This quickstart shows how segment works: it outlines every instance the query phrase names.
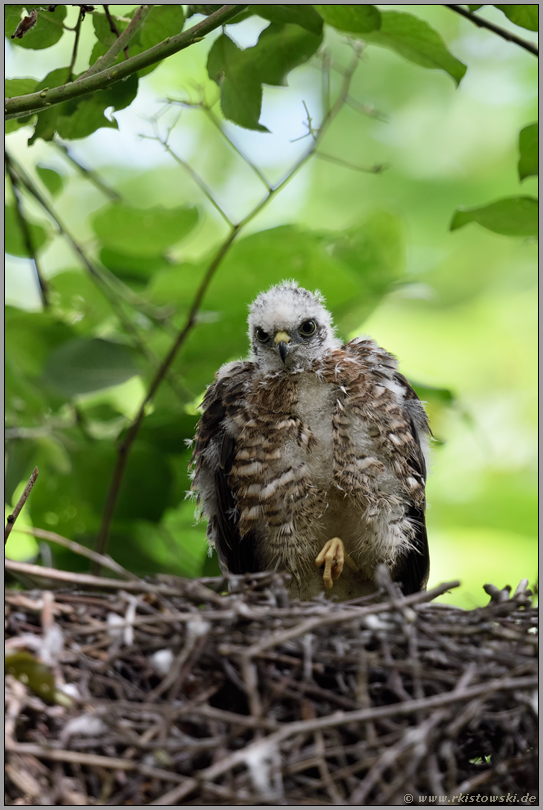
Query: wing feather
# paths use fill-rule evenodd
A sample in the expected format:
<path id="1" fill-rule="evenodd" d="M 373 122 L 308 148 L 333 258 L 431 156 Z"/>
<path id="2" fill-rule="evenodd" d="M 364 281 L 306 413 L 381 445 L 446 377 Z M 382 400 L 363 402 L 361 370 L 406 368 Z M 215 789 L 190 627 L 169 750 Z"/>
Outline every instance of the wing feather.
<path id="1" fill-rule="evenodd" d="M 243 385 L 244 379 L 253 366 L 249 363 L 236 363 L 221 371 L 216 380 L 208 389 L 202 403 L 203 413 L 197 427 L 195 446 L 191 463 L 194 467 L 192 489 L 198 491 L 198 497 L 203 515 L 208 518 L 208 540 L 216 549 L 221 570 L 235 574 L 258 571 L 255 555 L 255 538 L 249 533 L 241 537 L 239 529 L 239 517 L 235 492 L 230 485 L 230 474 L 236 451 L 236 440 L 228 426 L 229 408 L 233 407 Z"/>

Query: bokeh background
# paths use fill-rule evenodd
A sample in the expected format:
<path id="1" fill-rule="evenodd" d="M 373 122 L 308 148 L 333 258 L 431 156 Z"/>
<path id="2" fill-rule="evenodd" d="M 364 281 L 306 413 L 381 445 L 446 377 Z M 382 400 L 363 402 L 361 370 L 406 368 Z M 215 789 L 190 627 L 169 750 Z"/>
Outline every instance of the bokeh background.
<path id="1" fill-rule="evenodd" d="M 426 400 L 436 441 L 428 487 L 428 529 L 431 551 L 431 585 L 458 577 L 463 587 L 441 599 L 469 608 L 487 601 L 482 584 L 515 585 L 526 576 L 534 586 L 537 575 L 536 365 L 537 339 L 537 246 L 534 240 L 500 235 L 473 223 L 451 232 L 450 225 L 455 209 L 537 191 L 537 178 L 518 179 L 518 131 L 537 120 L 537 59 L 520 48 L 478 28 L 442 6 L 388 6 L 426 19 L 468 69 L 459 86 L 443 71 L 425 69 L 373 44 L 364 49 L 345 104 L 319 150 L 337 161 L 314 156 L 249 224 L 219 270 L 204 301 L 201 320 L 175 363 L 181 397 L 164 385 L 149 412 L 131 457 L 108 551 L 137 574 L 164 572 L 193 576 L 218 570 L 206 550 L 205 525 L 194 521 L 194 503 L 183 498 L 188 487 L 186 439 L 192 436 L 202 393 L 220 364 L 245 355 L 246 307 L 261 289 L 288 276 L 325 293 L 344 339 L 367 333 L 398 357 L 401 369 Z M 114 113 L 119 128 L 103 128 L 84 138 L 63 142 L 77 161 L 96 172 L 132 208 L 198 206 L 198 223 L 183 240 L 168 239 L 166 251 L 140 245 L 139 259 L 96 222 L 108 219 L 112 201 L 68 160 L 55 144 L 38 139 L 29 147 L 30 126 L 8 133 L 7 148 L 39 185 L 38 167 L 53 169 L 63 180 L 53 206 L 79 244 L 143 300 L 157 307 L 172 306 L 171 331 L 155 328 L 141 307 L 134 322 L 157 357 L 164 357 L 208 260 L 228 233 L 224 221 L 191 176 L 156 139 L 171 128 L 168 144 L 205 182 L 232 221 L 244 218 L 263 196 L 263 186 L 246 162 L 230 147 L 204 111 L 164 100 L 215 101 L 219 91 L 207 76 L 206 61 L 213 32 L 206 41 L 173 56 L 140 81 L 137 99 L 126 109 Z M 30 258 L 6 254 L 6 408 L 8 416 L 7 512 L 12 510 L 35 463 L 41 475 L 17 525 L 47 528 L 92 547 L 115 460 L 115 444 L 137 411 L 151 379 L 151 368 L 140 366 L 121 384 L 86 392 L 58 383 L 58 346 L 79 336 L 119 340 L 122 332 L 112 310 L 82 268 L 70 246 L 37 204 L 25 201 L 27 216 L 46 230 L 48 238 L 39 252 L 41 270 L 51 284 L 51 303 L 45 312 Z M 309 146 L 307 111 L 316 126 L 323 115 L 322 62 L 316 58 L 289 74 L 288 87 L 265 87 L 261 121 L 270 133 L 248 131 L 223 120 L 218 103 L 212 109 L 225 132 L 273 184 L 281 179 Z M 6 45 L 6 76 L 39 78 L 70 60 L 72 41 L 65 36 L 53 49 L 33 50 Z M 14 530 L 5 553 L 15 559 L 44 561 L 84 571 L 86 560 Z M 347 65 L 353 53 L 347 37 L 327 27 L 325 44 L 334 65 Z M 254 17 L 228 29 L 240 47 L 253 46 L 267 21 Z M 334 263 L 343 235 L 358 244 L 356 276 Z M 479 13 L 528 39 L 535 39 L 489 5 Z M 76 70 L 88 66 L 93 37 L 83 26 Z M 131 6 L 109 6 L 113 14 L 123 14 Z M 340 77 L 332 70 L 332 92 L 337 92 Z M 384 165 L 380 173 L 359 170 Z"/>

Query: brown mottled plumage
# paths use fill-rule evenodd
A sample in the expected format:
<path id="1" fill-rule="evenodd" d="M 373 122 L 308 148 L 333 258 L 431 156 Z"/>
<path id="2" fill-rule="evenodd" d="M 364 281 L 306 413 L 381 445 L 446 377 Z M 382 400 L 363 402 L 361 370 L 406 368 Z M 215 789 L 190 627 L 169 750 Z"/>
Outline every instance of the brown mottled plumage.
<path id="1" fill-rule="evenodd" d="M 425 588 L 429 564 L 424 512 L 428 423 L 424 409 L 406 379 L 397 371 L 397 360 L 370 339 L 357 338 L 343 346 L 337 338 L 321 296 L 285 282 L 260 295 L 250 309 L 249 331 L 253 352 L 250 360 L 223 365 L 205 396 L 193 456 L 193 486 L 208 522 L 208 541 L 216 548 L 222 569 L 235 573 L 277 569 L 292 573 L 291 595 L 308 600 L 325 589 L 343 601 L 374 591 L 375 566 L 385 563 L 406 594 Z"/>

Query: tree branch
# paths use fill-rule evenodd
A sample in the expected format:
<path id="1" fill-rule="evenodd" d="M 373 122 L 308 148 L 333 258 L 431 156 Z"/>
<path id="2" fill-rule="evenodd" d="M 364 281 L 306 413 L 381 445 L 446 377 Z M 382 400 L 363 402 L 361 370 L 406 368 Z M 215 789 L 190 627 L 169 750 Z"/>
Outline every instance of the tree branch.
<path id="1" fill-rule="evenodd" d="M 456 4 L 444 4 L 444 7 L 449 9 L 455 12 L 469 20 L 478 27 L 487 29 L 506 40 L 515 44 L 538 57 L 538 46 L 519 37 L 505 29 L 490 22 L 480 17 Z"/>
<path id="2" fill-rule="evenodd" d="M 23 213 L 17 175 L 14 169 L 9 155 L 5 152 L 5 158 L 6 168 L 10 181 L 15 202 L 15 208 L 24 243 L 30 259 L 33 261 L 41 297 L 44 308 L 47 308 L 49 304 L 48 295 L 48 285 L 42 275 L 35 250 L 29 225 Z"/>
<path id="3" fill-rule="evenodd" d="M 152 5 L 142 5 L 135 13 L 131 21 L 125 30 L 119 35 L 117 31 L 117 39 L 103 56 L 99 57 L 94 64 L 90 68 L 75 80 L 79 82 L 90 76 L 95 75 L 103 71 L 114 63 L 121 51 L 126 49 L 130 41 L 134 36 L 152 9 Z M 105 11 L 111 26 L 112 20 L 108 11 Z"/>
<path id="4" fill-rule="evenodd" d="M 12 514 L 8 516 L 5 528 L 5 543 L 6 543 L 16 520 L 26 501 L 31 491 L 38 476 L 38 468 L 35 467 L 23 492 Z"/>
<path id="5" fill-rule="evenodd" d="M 169 38 L 147 50 L 117 65 L 112 66 L 93 75 L 53 88 L 5 100 L 5 121 L 37 113 L 56 105 L 101 90 L 190 46 L 204 38 L 207 34 L 228 22 L 242 11 L 246 9 L 248 5 L 225 5 L 205 19 L 188 30 Z"/>

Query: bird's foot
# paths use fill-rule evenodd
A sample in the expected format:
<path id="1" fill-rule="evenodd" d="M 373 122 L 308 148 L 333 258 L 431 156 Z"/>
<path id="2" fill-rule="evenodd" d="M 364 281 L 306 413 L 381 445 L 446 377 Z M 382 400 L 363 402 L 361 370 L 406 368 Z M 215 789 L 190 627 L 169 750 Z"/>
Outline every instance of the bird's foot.
<path id="1" fill-rule="evenodd" d="M 332 588 L 334 580 L 338 579 L 343 571 L 345 564 L 354 572 L 360 571 L 355 562 L 345 550 L 344 544 L 340 538 L 335 537 L 325 543 L 325 544 L 315 560 L 316 565 L 321 568 L 324 564 L 323 582 L 327 589 Z"/>

